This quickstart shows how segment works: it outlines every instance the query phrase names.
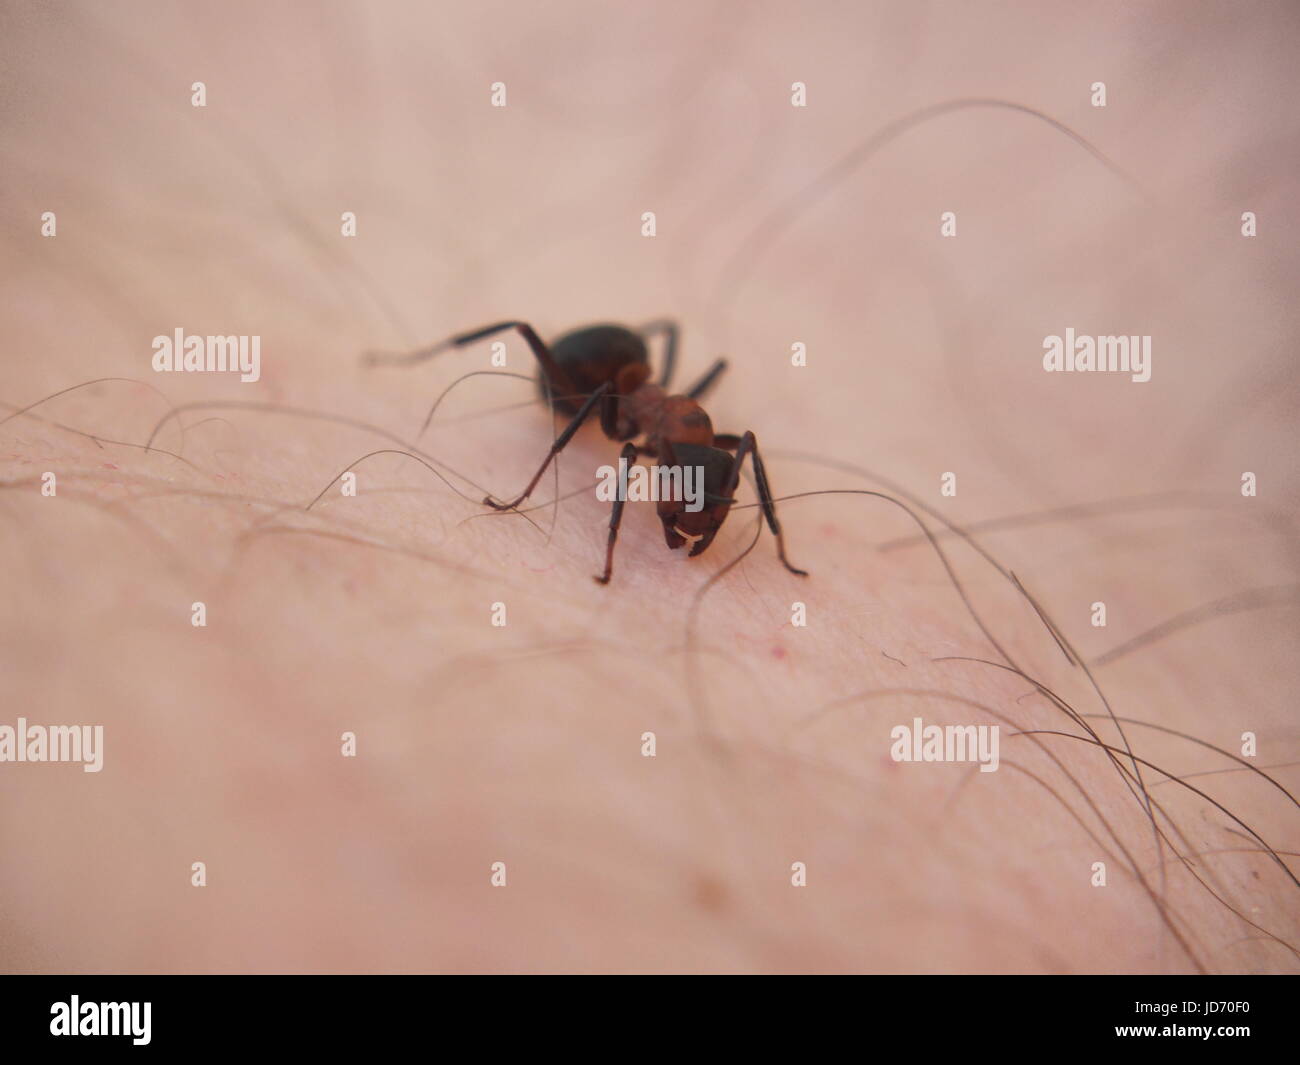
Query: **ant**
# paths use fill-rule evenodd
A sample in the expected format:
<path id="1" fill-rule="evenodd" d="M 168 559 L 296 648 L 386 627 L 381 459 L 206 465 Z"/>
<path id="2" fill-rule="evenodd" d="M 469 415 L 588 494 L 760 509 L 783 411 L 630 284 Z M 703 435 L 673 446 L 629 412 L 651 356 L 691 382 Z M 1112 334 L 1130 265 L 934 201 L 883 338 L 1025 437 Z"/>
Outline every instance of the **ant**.
<path id="1" fill-rule="evenodd" d="M 549 453 L 523 492 L 509 503 L 488 496 L 483 502 L 497 510 L 512 510 L 529 497 L 552 460 L 559 454 L 598 405 L 602 430 L 610 440 L 625 442 L 621 455 L 629 468 L 641 456 L 664 459 L 669 466 L 690 465 L 702 470 L 704 507 L 688 512 L 683 500 L 662 499 L 656 504 L 668 547 L 675 550 L 691 541 L 691 558 L 708 549 L 731 508 L 745 458 L 751 455 L 762 511 L 776 540 L 780 561 L 795 575 L 808 576 L 788 561 L 771 491 L 754 433 L 715 435 L 710 418 L 698 402 L 728 366 L 722 357 L 682 395 L 667 392 L 674 368 L 678 335 L 677 323 L 658 319 L 635 331 L 615 324 L 592 325 L 571 331 L 547 346 L 527 322 L 504 321 L 469 332 L 404 356 L 368 355 L 368 362 L 418 362 L 451 348 L 458 348 L 508 330 L 517 330 L 539 362 L 538 384 L 543 400 L 554 396 L 554 406 L 572 419 L 551 445 Z M 604 572 L 594 580 L 608 584 L 625 500 L 617 497 L 612 504 Z M 646 339 L 661 334 L 665 340 L 664 367 L 658 384 L 652 383 Z"/>

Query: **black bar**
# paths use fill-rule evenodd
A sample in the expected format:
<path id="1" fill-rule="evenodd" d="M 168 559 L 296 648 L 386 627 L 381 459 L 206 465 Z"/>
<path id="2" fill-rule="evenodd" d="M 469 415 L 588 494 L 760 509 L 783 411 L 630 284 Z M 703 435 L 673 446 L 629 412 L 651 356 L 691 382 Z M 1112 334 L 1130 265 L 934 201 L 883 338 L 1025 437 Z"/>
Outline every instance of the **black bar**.
<path id="1" fill-rule="evenodd" d="M 554 989 L 453 986 L 448 979 L 428 976 L 43 976 L 7 978 L 0 993 L 0 1045 L 11 1062 L 13 1050 L 99 1052 L 111 1044 L 130 1053 L 263 1050 L 396 1052 L 410 1045 L 449 1050 L 466 1038 L 490 1059 L 513 1036 L 532 1043 L 534 1054 L 551 1045 L 582 1046 L 605 1027 L 625 1030 L 619 1046 L 637 1045 L 647 1030 L 692 1056 L 715 1041 L 721 1049 L 784 1034 L 813 1053 L 828 1040 L 846 1039 L 860 1052 L 893 1045 L 928 1054 L 937 1050 L 1049 1053 L 1098 1049 L 1142 1054 L 1204 1047 L 1213 1053 L 1254 1055 L 1293 1046 L 1296 984 L 1283 977 L 869 977 L 833 992 L 754 981 L 716 993 L 675 995 L 671 987 L 589 986 L 560 995 Z M 69 1012 L 75 995 L 83 1025 L 107 1015 L 86 1005 L 133 1003 L 150 1007 L 147 1045 L 125 1035 L 53 1035 L 50 1028 Z M 830 1007 L 836 1002 L 854 1002 L 852 1010 Z"/>

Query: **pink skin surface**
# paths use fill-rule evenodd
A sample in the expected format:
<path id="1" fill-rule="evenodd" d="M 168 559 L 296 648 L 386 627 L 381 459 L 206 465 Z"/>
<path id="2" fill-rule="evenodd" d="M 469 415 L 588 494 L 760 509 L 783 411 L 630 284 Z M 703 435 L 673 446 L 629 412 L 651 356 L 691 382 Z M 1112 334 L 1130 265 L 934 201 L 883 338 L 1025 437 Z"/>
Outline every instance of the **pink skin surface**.
<path id="1" fill-rule="evenodd" d="M 1297 887 L 1240 824 L 1153 768 L 1140 770 L 1166 841 L 1127 784 L 1125 747 L 1212 795 L 1280 852 L 1300 850 L 1296 806 L 1236 763 L 1153 724 L 1238 752 L 1247 731 L 1278 781 L 1296 785 L 1295 534 L 1296 169 L 1281 151 L 1296 136 L 1294 8 L 1007 6 L 588 5 L 387 5 L 308 18 L 290 5 L 18 6 L 0 43 L 7 93 L 3 400 L 16 408 L 81 381 L 121 375 L 163 390 L 111 382 L 68 394 L 0 426 L 0 537 L 7 562 L 0 631 L 7 717 L 105 726 L 105 768 L 0 764 L 0 967 L 7 971 L 1296 971 Z M 791 559 L 809 578 L 787 574 L 766 531 L 741 563 L 759 521 L 750 484 L 705 556 L 666 551 L 653 506 L 629 503 L 610 586 L 597 587 L 609 511 L 586 487 L 619 450 L 591 426 L 559 460 L 559 507 L 485 515 L 481 497 L 520 490 L 554 434 L 529 382 L 478 376 L 455 388 L 418 445 L 463 496 L 426 468 L 374 430 L 302 414 L 339 415 L 412 442 L 433 400 L 462 374 L 494 368 L 488 343 L 410 368 L 362 368 L 365 349 L 407 349 L 505 317 L 530 320 L 545 337 L 589 321 L 643 322 L 669 313 L 682 322 L 679 385 L 725 353 L 733 364 L 705 404 L 718 432 L 757 432 L 777 495 L 832 488 L 900 492 L 975 535 L 1036 600 L 1074 650 L 1068 657 L 1009 578 L 926 516 L 991 643 L 906 511 L 871 495 L 823 495 L 779 504 Z M 262 380 L 151 371 L 151 338 L 174 330 L 262 336 Z M 1153 336 L 1153 379 L 1043 372 L 1043 337 L 1066 330 Z M 1002 726 L 999 770 L 891 760 L 891 730 L 913 721 Z M 1105 151 L 1130 183 L 1047 123 L 1007 109 L 973 108 L 932 118 L 824 185 L 809 186 L 886 123 L 938 101 L 1001 98 L 1047 112 Z M 1006 660 L 1084 715 L 1114 714 L 1143 724 L 1083 718 L 1120 756 L 1039 729 L 1087 735 Z M 144 442 L 170 404 L 212 403 L 162 427 L 154 454 L 107 441 Z M 507 372 L 533 374 L 526 346 L 506 336 Z M 808 84 L 808 107 L 789 106 L 793 81 Z M 57 213 L 57 238 L 39 237 L 43 211 Z M 1242 211 L 1258 215 L 1259 236 L 1240 236 Z M 330 479 L 356 472 L 355 497 Z"/>

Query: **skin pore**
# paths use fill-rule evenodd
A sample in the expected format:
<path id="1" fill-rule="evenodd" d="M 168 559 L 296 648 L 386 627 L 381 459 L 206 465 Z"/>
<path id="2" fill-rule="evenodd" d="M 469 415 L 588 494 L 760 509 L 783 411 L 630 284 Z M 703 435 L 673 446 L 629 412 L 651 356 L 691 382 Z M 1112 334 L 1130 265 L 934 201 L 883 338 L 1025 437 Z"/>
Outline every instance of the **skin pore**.
<path id="1" fill-rule="evenodd" d="M 0 535 L 8 562 L 0 624 L 7 716 L 105 727 L 104 767 L 1 765 L 0 965 L 7 971 L 733 971 L 1296 972 L 1297 962 L 1296 534 L 1294 166 L 1281 156 L 1298 120 L 1285 103 L 1297 18 L 1281 4 L 1233 17 L 1212 6 L 1088 16 L 1069 5 L 793 10 L 729 4 L 447 9 L 154 8 L 120 20 L 92 5 L 16 6 L 6 14 L 4 239 L 10 272 L 1 419 L 59 390 L 102 378 L 0 423 Z M 491 514 L 480 500 L 519 491 L 558 431 L 536 400 L 527 346 L 508 335 L 504 368 L 486 344 L 410 367 L 365 367 L 364 350 L 407 350 L 499 319 L 521 318 L 547 338 L 594 320 L 637 324 L 670 314 L 681 323 L 680 388 L 725 354 L 732 365 L 704 404 L 718 432 L 756 432 L 777 497 L 779 512 L 798 579 L 780 565 L 759 526 L 752 483 L 704 557 L 666 551 L 652 504 L 628 504 L 609 586 L 598 587 L 609 511 L 590 487 L 619 447 L 586 426 L 521 514 Z M 151 339 L 174 331 L 261 337 L 261 377 L 152 371 Z M 1043 372 L 1043 338 L 1065 332 L 1152 336 L 1152 376 Z M 1000 768 L 892 760 L 891 729 L 923 723 L 1001 725 Z M 934 114 L 858 158 L 880 129 L 944 100 L 1019 102 L 1071 127 L 1117 169 L 1037 116 L 993 105 Z M 789 106 L 793 81 L 808 83 L 809 107 Z"/>

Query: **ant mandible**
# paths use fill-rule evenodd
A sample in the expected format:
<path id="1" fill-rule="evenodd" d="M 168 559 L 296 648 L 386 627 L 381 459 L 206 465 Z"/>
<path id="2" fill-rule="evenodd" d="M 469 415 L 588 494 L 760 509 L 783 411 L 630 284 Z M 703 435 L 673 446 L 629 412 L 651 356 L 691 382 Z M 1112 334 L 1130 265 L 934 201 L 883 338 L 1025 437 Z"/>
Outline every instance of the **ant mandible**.
<path id="1" fill-rule="evenodd" d="M 709 547 L 730 510 L 745 458 L 751 455 L 762 511 L 777 542 L 779 558 L 791 573 L 808 576 L 788 561 L 771 491 L 754 433 L 715 435 L 710 418 L 698 402 L 728 366 L 721 357 L 685 394 L 671 394 L 667 390 L 674 368 L 679 327 L 671 320 L 658 320 L 635 331 L 619 325 L 599 324 L 571 331 L 547 346 L 527 322 L 504 321 L 469 332 L 407 355 L 367 357 L 369 362 L 415 362 L 513 328 L 527 343 L 539 363 L 539 386 L 545 400 L 548 386 L 556 408 L 572 417 L 523 492 L 509 503 L 486 497 L 484 503 L 498 510 L 512 510 L 529 497 L 552 460 L 559 454 L 598 405 L 603 433 L 613 441 L 625 441 L 621 456 L 629 467 L 641 456 L 664 459 L 669 466 L 695 466 L 703 471 L 704 507 L 694 512 L 685 509 L 685 500 L 660 500 L 657 505 L 668 548 L 676 550 L 693 540 L 689 556 L 699 556 Z M 594 580 L 608 584 L 625 500 L 617 497 L 612 504 L 604 572 Z M 646 339 L 660 334 L 665 338 L 664 367 L 658 384 L 652 383 Z"/>

